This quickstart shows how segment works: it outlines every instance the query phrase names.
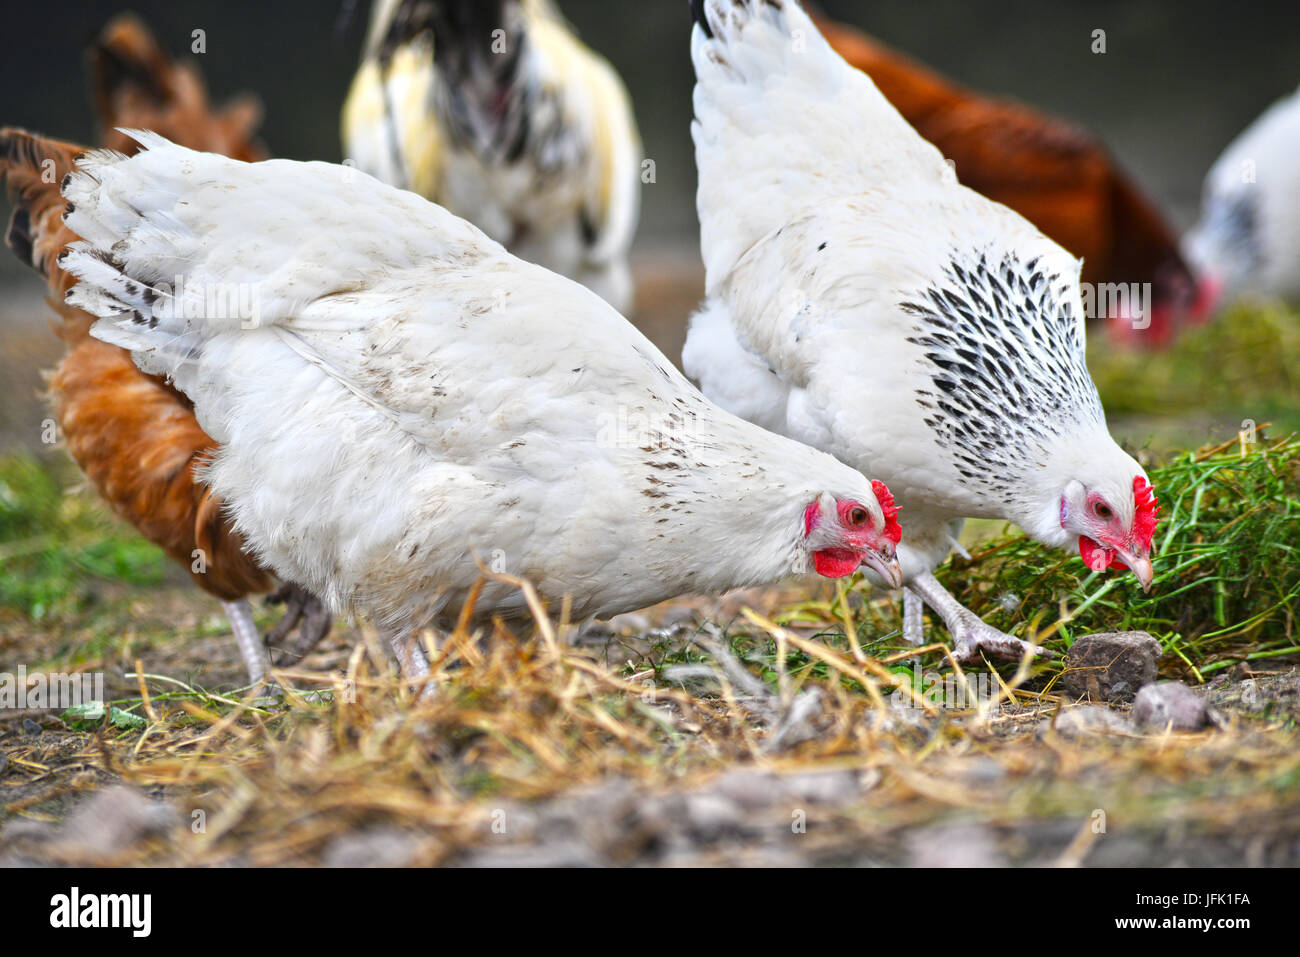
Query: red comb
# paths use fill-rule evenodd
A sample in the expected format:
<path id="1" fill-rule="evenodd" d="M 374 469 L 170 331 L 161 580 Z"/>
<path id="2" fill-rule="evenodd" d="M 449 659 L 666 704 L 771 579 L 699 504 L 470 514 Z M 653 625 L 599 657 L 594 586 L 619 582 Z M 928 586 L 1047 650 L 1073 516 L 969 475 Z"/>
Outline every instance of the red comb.
<path id="1" fill-rule="evenodd" d="M 902 535 L 901 527 L 895 518 L 899 510 L 896 505 L 892 494 L 886 485 L 878 480 L 872 480 L 872 489 L 882 509 L 885 521 L 884 535 L 897 545 L 901 539 Z"/>
<path id="2" fill-rule="evenodd" d="M 1136 541 L 1149 551 L 1158 521 L 1159 505 L 1153 489 L 1143 476 L 1134 476 L 1133 484 L 1134 500 L 1136 509 L 1133 524 L 1133 531 Z"/>

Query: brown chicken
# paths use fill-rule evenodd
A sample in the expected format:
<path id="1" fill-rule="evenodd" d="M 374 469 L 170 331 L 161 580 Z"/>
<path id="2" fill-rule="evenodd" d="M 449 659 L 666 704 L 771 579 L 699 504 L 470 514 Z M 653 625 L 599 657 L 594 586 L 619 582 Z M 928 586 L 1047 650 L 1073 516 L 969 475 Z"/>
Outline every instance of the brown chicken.
<path id="1" fill-rule="evenodd" d="M 852 65 L 869 75 L 880 91 L 924 138 L 954 162 L 959 182 L 1019 212 L 1067 250 L 1084 260 L 1082 279 L 1103 299 L 1102 283 L 1151 283 L 1151 299 L 1148 329 L 1135 322 L 1132 308 L 1110 308 L 1106 317 L 1116 337 L 1156 348 L 1169 343 L 1183 321 L 1206 318 L 1210 296 L 1200 288 L 1180 253 L 1177 238 L 1156 207 L 1139 190 L 1100 143 L 1080 129 L 1011 100 L 990 98 L 966 89 L 860 31 L 812 12 L 814 21 L 834 49 Z"/>
<path id="2" fill-rule="evenodd" d="M 221 600 L 252 682 L 263 680 L 269 664 L 267 649 L 256 628 L 246 596 L 273 590 L 275 577 L 248 554 L 216 500 L 195 474 L 216 445 L 198 424 L 187 399 L 161 379 L 140 372 L 126 352 L 88 336 L 92 317 L 62 301 L 74 279 L 59 268 L 56 256 L 77 237 L 62 223 L 65 206 L 59 186 L 85 148 L 12 129 L 0 130 L 0 179 L 6 180 L 16 207 L 6 237 L 13 253 L 47 280 L 50 304 L 59 316 L 53 327 L 69 349 L 50 381 L 50 397 L 67 450 L 103 498 L 144 536 L 187 569 L 199 587 Z M 266 154 L 252 134 L 261 110 L 249 96 L 219 110 L 212 109 L 196 69 L 171 62 L 139 19 L 125 15 L 110 22 L 87 55 L 93 96 L 107 146 L 129 154 L 138 147 L 114 127 L 149 128 L 185 145 L 248 160 L 264 159 Z M 272 598 L 287 605 L 285 615 L 265 642 L 276 648 L 298 626 L 294 644 L 283 649 L 281 664 L 298 659 L 330 629 L 330 617 L 316 599 L 295 586 L 286 584 Z"/>

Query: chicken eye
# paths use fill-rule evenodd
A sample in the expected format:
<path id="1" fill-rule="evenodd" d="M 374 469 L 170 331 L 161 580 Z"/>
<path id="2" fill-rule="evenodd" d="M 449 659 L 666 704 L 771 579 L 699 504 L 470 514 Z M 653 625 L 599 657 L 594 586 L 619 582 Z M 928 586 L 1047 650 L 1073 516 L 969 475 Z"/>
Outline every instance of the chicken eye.
<path id="1" fill-rule="evenodd" d="M 868 518 L 868 514 L 864 508 L 856 507 L 849 512 L 849 521 L 851 525 L 858 526 L 865 524 Z"/>
<path id="2" fill-rule="evenodd" d="M 1093 509 L 1095 516 L 1103 521 L 1109 521 L 1113 514 L 1111 508 L 1103 502 L 1099 502 L 1094 505 Z"/>

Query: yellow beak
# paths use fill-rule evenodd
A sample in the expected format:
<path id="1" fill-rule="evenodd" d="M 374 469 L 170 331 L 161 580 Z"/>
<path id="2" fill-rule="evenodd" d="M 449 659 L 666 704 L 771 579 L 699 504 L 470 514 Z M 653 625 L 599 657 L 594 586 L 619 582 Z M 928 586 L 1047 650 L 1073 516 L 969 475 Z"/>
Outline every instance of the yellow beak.
<path id="1" fill-rule="evenodd" d="M 881 550 L 868 549 L 861 564 L 876 571 L 889 585 L 893 590 L 902 587 L 902 574 L 901 567 L 895 554 L 891 552 L 887 553 Z"/>

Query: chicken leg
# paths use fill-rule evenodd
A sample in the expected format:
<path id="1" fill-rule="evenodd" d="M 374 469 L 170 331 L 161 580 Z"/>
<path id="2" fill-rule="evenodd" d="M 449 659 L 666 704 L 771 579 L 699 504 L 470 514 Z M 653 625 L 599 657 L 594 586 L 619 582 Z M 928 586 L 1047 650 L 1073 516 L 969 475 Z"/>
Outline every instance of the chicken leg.
<path id="1" fill-rule="evenodd" d="M 962 605 L 945 589 L 932 572 L 927 571 L 915 576 L 904 588 L 904 638 L 918 646 L 923 640 L 921 625 L 921 601 L 927 604 L 940 615 L 954 640 L 954 657 L 958 662 L 965 663 L 977 660 L 982 650 L 993 656 L 1011 660 L 1021 660 L 1027 651 L 1038 657 L 1050 657 L 1051 653 L 1045 649 L 1009 635 L 985 623 Z"/>
<path id="2" fill-rule="evenodd" d="M 909 587 L 904 586 L 902 590 L 903 594 L 903 639 L 914 646 L 919 646 L 924 643 L 923 618 L 924 601 L 918 594 Z"/>
<path id="3" fill-rule="evenodd" d="M 240 599 L 233 601 L 222 601 L 222 606 L 225 611 L 242 658 L 248 673 L 250 684 L 256 685 L 264 681 L 271 666 L 270 656 L 254 620 L 251 607 L 246 599 Z"/>
<path id="4" fill-rule="evenodd" d="M 430 668 L 419 631 L 395 633 L 389 637 L 389 643 L 398 663 L 401 678 L 415 686 L 430 675 Z M 418 693 L 418 699 L 425 702 L 436 694 L 436 682 L 424 682 Z"/>

